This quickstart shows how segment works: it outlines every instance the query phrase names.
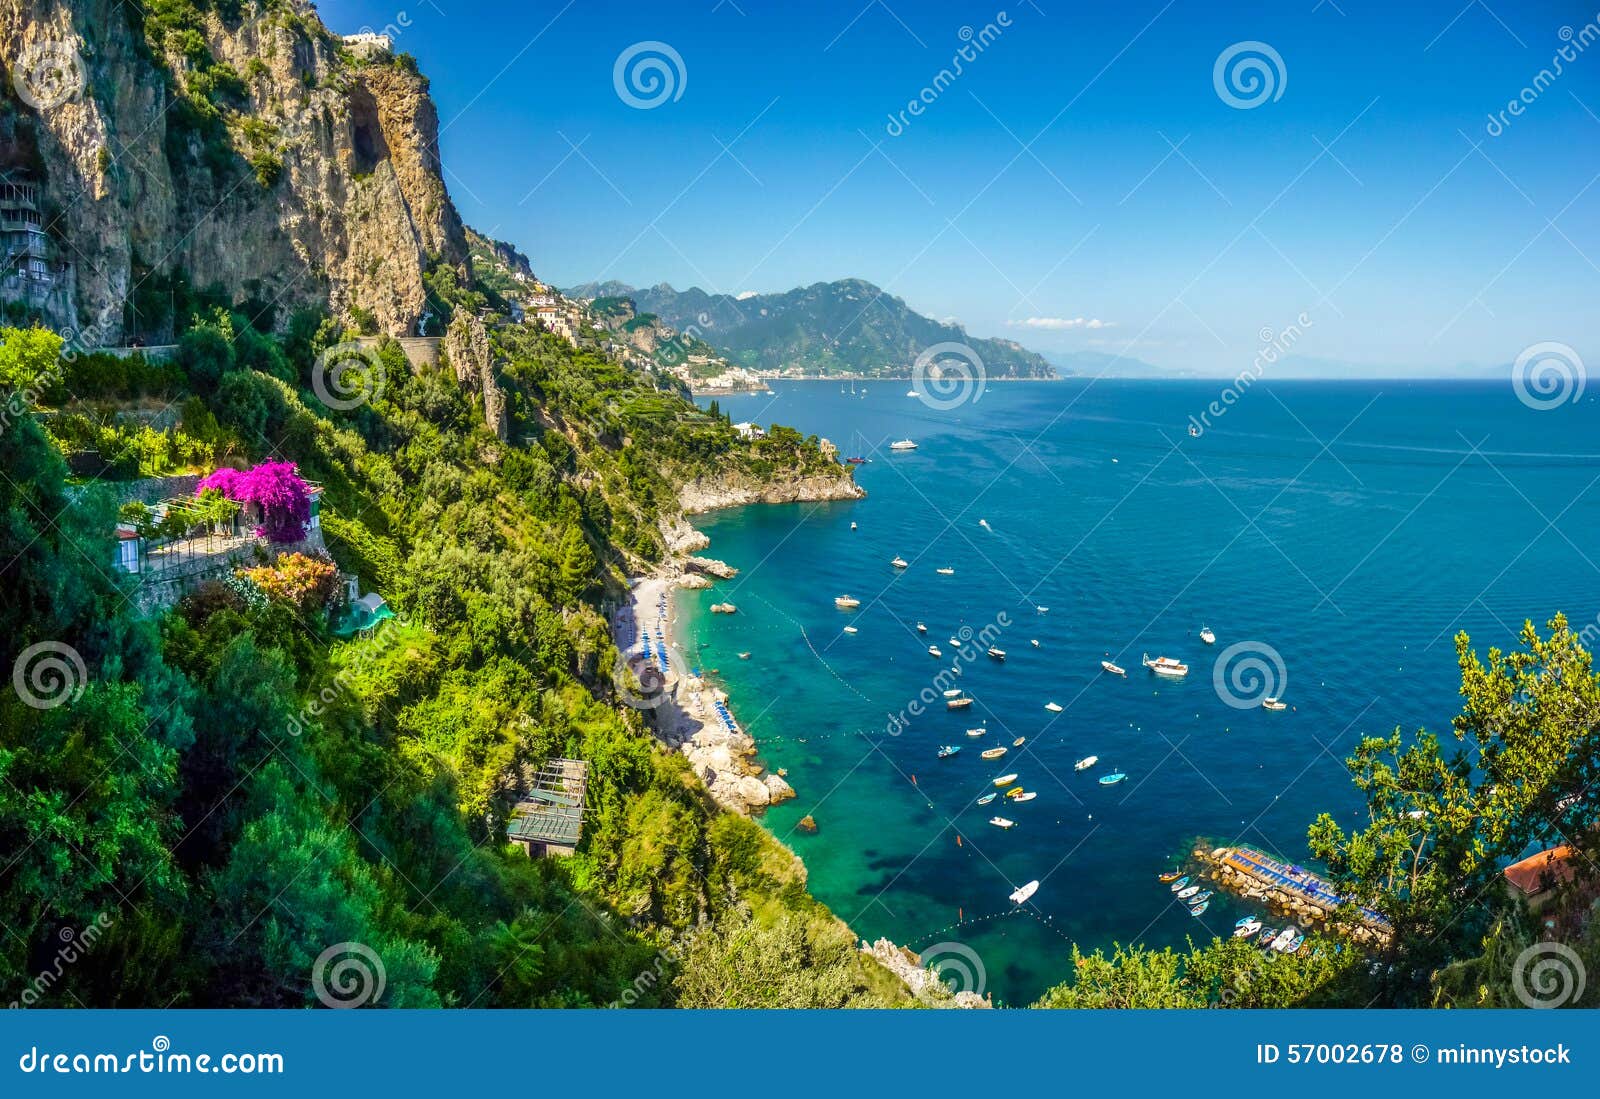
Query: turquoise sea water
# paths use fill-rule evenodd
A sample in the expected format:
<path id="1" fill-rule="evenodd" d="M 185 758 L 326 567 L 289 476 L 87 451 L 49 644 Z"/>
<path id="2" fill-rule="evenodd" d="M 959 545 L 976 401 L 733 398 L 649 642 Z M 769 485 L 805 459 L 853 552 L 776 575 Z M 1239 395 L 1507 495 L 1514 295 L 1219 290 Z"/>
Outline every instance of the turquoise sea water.
<path id="1" fill-rule="evenodd" d="M 799 797 L 767 813 L 765 824 L 804 857 L 813 891 L 861 934 L 942 956 L 961 944 L 981 958 L 987 990 L 1006 1003 L 1025 1002 L 1068 975 L 1070 940 L 1090 948 L 1118 941 L 1165 945 L 1227 932 L 1244 909 L 1220 893 L 1196 920 L 1154 879 L 1197 840 L 1248 842 L 1304 862 L 1306 826 L 1323 809 L 1356 824 L 1358 802 L 1340 763 L 1360 736 L 1425 726 L 1447 734 L 1460 686 L 1451 636 L 1466 629 L 1477 648 L 1512 645 L 1521 622 L 1563 611 L 1580 627 L 1600 613 L 1600 412 L 1592 399 L 1535 412 L 1506 383 L 1259 383 L 1197 439 L 1186 428 L 1219 393 L 1220 382 L 1074 381 L 992 384 L 977 402 L 939 412 L 906 395 L 907 383 L 781 383 L 775 393 L 722 399 L 732 419 L 789 423 L 874 460 L 857 471 L 869 497 L 857 502 L 752 507 L 699 517 L 714 555 L 743 570 L 710 592 L 681 592 L 677 637 L 702 669 L 713 669 L 771 769 L 784 768 Z M 977 702 L 963 713 L 936 706 L 892 732 L 891 721 L 953 661 L 949 637 L 997 623 L 1004 664 L 975 654 L 958 681 Z M 1259 654 L 1291 711 L 1230 708 L 1214 684 L 1218 658 L 1243 642 L 1222 673 Z M 976 806 L 994 776 L 1011 771 L 1040 796 L 1029 804 Z M 1139 662 L 1145 652 L 1187 660 L 1187 679 L 1158 682 Z M 1043 883 L 1026 909 L 1013 909 L 1006 894 L 1031 878 Z M 1253 702 L 1263 693 L 1246 666 L 1235 696 Z M 1124 680 L 1100 672 L 1106 654 L 1128 670 Z M 721 599 L 741 607 L 736 617 L 705 613 Z M 911 436 L 918 451 L 890 454 L 889 441 Z M 986 822 L 998 811 L 1019 824 L 1005 833 Z M 855 613 L 833 607 L 842 592 L 862 600 Z M 1080 775 L 1073 761 L 1093 753 L 1101 763 Z M 1129 775 L 1118 787 L 1095 781 L 1115 769 Z M 995 763 L 977 753 L 1002 744 L 1011 750 Z M 816 836 L 795 830 L 806 813 L 820 825 Z M 939 744 L 961 744 L 957 757 L 936 759 Z M 1214 647 L 1197 638 L 1203 624 L 1217 633 Z"/>

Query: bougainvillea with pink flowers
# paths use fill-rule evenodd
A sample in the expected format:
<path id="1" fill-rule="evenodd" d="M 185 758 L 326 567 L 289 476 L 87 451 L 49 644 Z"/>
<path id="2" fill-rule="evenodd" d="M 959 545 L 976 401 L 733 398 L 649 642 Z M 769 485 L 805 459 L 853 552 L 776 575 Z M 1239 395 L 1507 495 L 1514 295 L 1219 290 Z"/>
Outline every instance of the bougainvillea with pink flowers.
<path id="1" fill-rule="evenodd" d="M 254 533 L 276 543 L 294 542 L 303 538 L 310 515 L 310 488 L 297 472 L 297 464 L 290 462 L 265 462 L 247 470 L 219 469 L 200 481 L 196 488 L 196 496 L 210 488 L 216 489 L 229 499 L 244 504 L 254 504 L 260 510 L 261 524 Z"/>

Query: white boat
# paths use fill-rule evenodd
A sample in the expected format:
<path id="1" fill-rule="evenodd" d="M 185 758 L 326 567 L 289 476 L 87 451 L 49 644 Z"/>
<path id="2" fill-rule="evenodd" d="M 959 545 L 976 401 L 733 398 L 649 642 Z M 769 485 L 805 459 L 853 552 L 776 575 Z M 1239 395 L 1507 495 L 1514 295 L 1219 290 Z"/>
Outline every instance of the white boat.
<path id="1" fill-rule="evenodd" d="M 1111 661 L 1107 660 L 1103 660 L 1100 665 L 1104 671 L 1110 674 L 1126 677 L 1126 673 L 1125 669 Z"/>
<path id="2" fill-rule="evenodd" d="M 953 636 L 948 639 L 948 643 L 954 648 L 959 649 L 961 642 L 955 637 Z"/>
<path id="3" fill-rule="evenodd" d="M 951 567 L 942 567 L 935 570 L 938 575 L 953 575 L 955 570 Z"/>
<path id="4" fill-rule="evenodd" d="M 1271 949 L 1281 952 L 1286 952 L 1298 933 L 1297 928 L 1293 925 L 1289 925 L 1280 932 L 1269 944 Z"/>
<path id="5" fill-rule="evenodd" d="M 1040 647 L 1040 642 L 1036 639 L 1030 639 L 1031 646 L 1036 648 Z"/>
<path id="6" fill-rule="evenodd" d="M 860 601 L 854 597 L 849 595 L 837 596 L 834 601 L 836 608 L 841 609 L 854 609 L 860 607 Z"/>
<path id="7" fill-rule="evenodd" d="M 1036 612 L 1040 614 L 1044 614 L 1048 612 L 1049 608 L 1045 606 L 1036 605 Z"/>
<path id="8" fill-rule="evenodd" d="M 850 525 L 850 530 L 857 530 L 857 522 L 852 521 Z"/>
<path id="9" fill-rule="evenodd" d="M 857 628 L 853 626 L 843 626 L 843 632 L 847 634 L 854 634 L 858 632 Z"/>
<path id="10" fill-rule="evenodd" d="M 1015 822 L 1006 818 L 999 816 L 995 816 L 989 820 L 990 824 L 1003 829 L 1009 829 L 1015 826 Z"/>
<path id="11" fill-rule="evenodd" d="M 992 658 L 1002 662 L 1006 659 L 1006 652 L 997 647 L 991 646 L 987 651 L 987 655 Z"/>
<path id="12" fill-rule="evenodd" d="M 891 564 L 894 567 L 900 569 L 904 569 L 908 567 L 908 562 L 899 556 L 897 555 L 892 559 Z"/>
<path id="13" fill-rule="evenodd" d="M 1187 675 L 1189 670 L 1188 666 L 1174 658 L 1162 656 L 1152 659 L 1146 653 L 1143 657 L 1143 664 L 1156 675 L 1167 678 L 1181 678 Z"/>
<path id="14" fill-rule="evenodd" d="M 917 397 L 918 394 L 915 388 L 907 391 L 906 397 Z"/>
<path id="15" fill-rule="evenodd" d="M 1009 895 L 1013 902 L 1020 905 L 1024 903 L 1035 894 L 1039 887 L 1039 881 L 1033 880 L 1015 890 Z"/>
<path id="16" fill-rule="evenodd" d="M 928 653 L 935 658 L 942 657 L 942 651 L 936 646 L 929 646 Z"/>
<path id="17" fill-rule="evenodd" d="M 1011 799 L 1014 803 L 1019 803 L 1033 800 L 1038 796 L 1036 792 L 1029 791 L 1017 795 Z"/>
<path id="18" fill-rule="evenodd" d="M 1090 755 L 1077 761 L 1074 766 L 1074 770 L 1081 772 L 1095 765 L 1098 761 L 1099 757 L 1096 755 Z"/>
<path id="19" fill-rule="evenodd" d="M 1013 773 L 1000 776 L 993 780 L 993 785 L 998 788 L 1010 785 L 1017 780 L 1019 774 Z"/>
<path id="20" fill-rule="evenodd" d="M 919 621 L 916 624 L 916 630 L 920 633 L 926 633 L 927 629 L 926 625 Z"/>
<path id="21" fill-rule="evenodd" d="M 966 697 L 953 698 L 946 701 L 947 710 L 957 710 L 970 707 L 973 703 L 973 699 Z"/>
<path id="22" fill-rule="evenodd" d="M 944 691 L 943 696 L 947 699 L 958 698 L 963 694 L 963 690 L 959 688 L 952 688 Z"/>
<path id="23" fill-rule="evenodd" d="M 917 444 L 910 439 L 905 439 L 893 442 L 889 446 L 890 451 L 909 451 L 917 449 Z"/>
<path id="24" fill-rule="evenodd" d="M 1262 705 L 1265 709 L 1273 711 L 1281 711 L 1287 708 L 1286 704 L 1279 698 L 1270 696 L 1263 699 Z"/>
<path id="25" fill-rule="evenodd" d="M 991 530 L 990 526 L 986 519 L 980 519 L 978 524 L 987 530 Z"/>
<path id="26" fill-rule="evenodd" d="M 1002 746 L 987 750 L 981 753 L 982 758 L 988 760 L 997 759 L 1003 756 L 1007 753 L 1008 749 Z"/>
<path id="27" fill-rule="evenodd" d="M 1045 710 L 1056 713 L 1062 712 L 1062 707 L 1053 701 L 1045 703 Z"/>
<path id="28" fill-rule="evenodd" d="M 1215 644 L 1216 638 L 1214 633 L 1208 626 L 1202 628 L 1199 634 L 1200 639 L 1207 645 Z"/>
<path id="29" fill-rule="evenodd" d="M 966 730 L 966 736 L 973 738 L 979 738 L 984 736 L 987 732 L 986 727 L 980 727 Z"/>
<path id="30" fill-rule="evenodd" d="M 1237 925 L 1233 933 L 1234 938 L 1247 938 L 1259 932 L 1263 926 L 1260 920 L 1252 917 Z"/>
<path id="31" fill-rule="evenodd" d="M 976 804 L 981 805 L 986 805 L 992 803 L 998 795 L 993 791 L 977 799 Z"/>

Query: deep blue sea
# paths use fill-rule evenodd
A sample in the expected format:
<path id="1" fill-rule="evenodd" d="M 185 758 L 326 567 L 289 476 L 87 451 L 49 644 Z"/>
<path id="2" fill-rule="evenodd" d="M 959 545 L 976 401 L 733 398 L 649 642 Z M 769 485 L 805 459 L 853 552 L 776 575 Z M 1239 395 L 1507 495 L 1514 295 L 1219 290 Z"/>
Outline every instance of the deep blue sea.
<path id="1" fill-rule="evenodd" d="M 991 384 L 976 402 L 941 412 L 907 395 L 907 383 L 779 382 L 775 393 L 720 399 L 733 420 L 788 423 L 872 460 L 857 471 L 870 496 L 857 502 L 750 507 L 699 517 L 714 555 L 742 571 L 710 592 L 682 592 L 676 635 L 702 669 L 713 669 L 771 769 L 784 768 L 799 797 L 767 813 L 765 824 L 805 859 L 813 892 L 864 937 L 888 936 L 932 959 L 974 952 L 997 1001 L 1023 1003 L 1070 974 L 1070 943 L 1175 945 L 1228 932 L 1245 909 L 1221 894 L 1195 919 L 1154 879 L 1204 837 L 1209 843 L 1247 842 L 1304 863 L 1306 828 L 1321 810 L 1358 824 L 1360 805 L 1341 763 L 1360 736 L 1426 727 L 1448 735 L 1460 688 L 1452 636 L 1466 630 L 1476 648 L 1513 645 L 1522 622 L 1562 611 L 1579 627 L 1600 614 L 1600 410 L 1592 398 L 1536 412 L 1505 383 L 1258 383 L 1196 439 L 1187 433 L 1223 382 L 1087 380 Z M 948 639 L 998 623 L 1003 664 L 973 653 L 958 681 L 976 703 L 963 713 L 934 708 L 892 732 L 889 725 L 956 657 Z M 1028 804 L 974 804 L 1006 772 L 1039 796 Z M 1143 653 L 1187 660 L 1186 679 L 1160 682 L 1140 664 Z M 1233 708 L 1216 687 L 1220 657 L 1222 681 L 1242 704 L 1276 691 L 1292 709 Z M 1032 878 L 1042 883 L 1029 905 L 1016 910 L 1006 895 Z M 740 606 L 735 617 L 704 613 L 721 599 Z M 909 436 L 920 449 L 891 454 L 888 442 Z M 1107 655 L 1129 673 L 1122 680 L 1101 673 Z M 854 613 L 834 609 L 837 594 L 862 600 Z M 998 811 L 1018 823 L 1007 832 L 986 823 Z M 1009 754 L 989 763 L 979 750 L 1004 745 Z M 1073 762 L 1093 753 L 1099 765 L 1077 774 Z M 795 829 L 807 813 L 819 824 L 815 836 Z M 1096 780 L 1115 770 L 1129 777 L 1109 788 Z M 958 756 L 936 759 L 940 744 L 960 744 Z"/>

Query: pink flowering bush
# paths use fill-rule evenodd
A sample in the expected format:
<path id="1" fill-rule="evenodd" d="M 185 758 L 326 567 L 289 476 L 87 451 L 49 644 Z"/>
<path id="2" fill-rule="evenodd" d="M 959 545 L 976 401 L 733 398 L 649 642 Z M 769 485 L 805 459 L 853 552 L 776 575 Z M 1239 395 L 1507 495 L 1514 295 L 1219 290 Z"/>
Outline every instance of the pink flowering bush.
<path id="1" fill-rule="evenodd" d="M 216 489 L 229 499 L 244 504 L 255 504 L 259 510 L 261 522 L 255 533 L 273 542 L 284 543 L 302 539 L 310 516 L 310 491 L 305 481 L 298 476 L 296 464 L 291 462 L 264 462 L 248 470 L 219 469 L 200 481 L 196 489 L 196 496 L 208 489 Z"/>

